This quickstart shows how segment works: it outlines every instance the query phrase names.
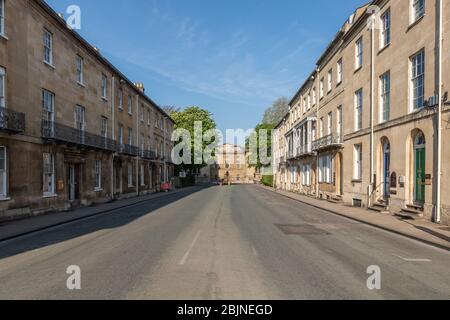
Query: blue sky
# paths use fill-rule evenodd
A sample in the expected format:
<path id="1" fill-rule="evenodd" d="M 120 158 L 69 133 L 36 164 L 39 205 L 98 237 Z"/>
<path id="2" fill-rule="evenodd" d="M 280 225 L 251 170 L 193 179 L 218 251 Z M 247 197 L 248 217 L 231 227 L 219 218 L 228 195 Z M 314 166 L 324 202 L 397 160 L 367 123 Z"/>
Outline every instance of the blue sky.
<path id="1" fill-rule="evenodd" d="M 220 130 L 236 128 L 248 129 L 254 127 L 261 119 L 264 111 L 277 97 L 284 96 L 290 98 L 313 69 L 316 60 L 343 23 L 358 6 L 364 4 L 367 0 L 277 0 L 74 0 L 46 0 L 58 12 L 65 12 L 67 7 L 72 4 L 80 5 L 82 13 L 82 29 L 78 32 L 93 45 L 99 47 L 102 53 L 134 82 L 144 82 L 148 95 L 160 105 L 174 105 L 181 107 L 196 105 L 212 111 Z M 317 12 L 323 13 L 320 17 L 315 16 Z"/>

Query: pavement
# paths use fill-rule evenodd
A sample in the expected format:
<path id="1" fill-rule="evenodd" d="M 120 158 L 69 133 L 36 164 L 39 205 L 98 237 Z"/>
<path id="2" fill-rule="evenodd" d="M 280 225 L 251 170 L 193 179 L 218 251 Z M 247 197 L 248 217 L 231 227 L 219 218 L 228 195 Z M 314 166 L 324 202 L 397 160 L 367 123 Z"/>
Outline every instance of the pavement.
<path id="1" fill-rule="evenodd" d="M 442 248 L 446 250 L 450 250 L 450 227 L 437 224 L 422 220 L 410 220 L 401 218 L 391 214 L 385 214 L 354 207 L 348 205 L 331 203 L 325 200 L 321 200 L 290 192 L 259 185 L 258 187 L 263 188 L 268 191 L 275 192 L 283 196 L 326 211 L 364 223 L 404 236 L 432 245 Z"/>
<path id="2" fill-rule="evenodd" d="M 340 216 L 256 186 L 217 186 L 208 188 L 186 190 L 101 214 L 9 240 L 0 243 L 0 299 L 189 299 L 193 300 L 216 299 L 276 299 L 450 299 L 450 255 L 448 251 Z M 81 270 L 81 290 L 67 290 L 67 266 L 78 265 Z M 371 290 L 367 288 L 368 268 L 377 266 L 381 272 L 381 290 Z"/>
<path id="3" fill-rule="evenodd" d="M 89 207 L 84 207 L 69 211 L 61 212 L 52 212 L 50 213 L 22 219 L 0 221 L 0 242 L 8 240 L 31 233 L 44 230 L 50 228 L 82 219 L 88 218 L 100 214 L 108 213 L 114 210 L 125 208 L 129 206 L 171 195 L 201 188 L 201 186 L 196 187 L 191 187 L 184 189 L 175 190 L 165 193 L 158 193 L 114 201 Z"/>

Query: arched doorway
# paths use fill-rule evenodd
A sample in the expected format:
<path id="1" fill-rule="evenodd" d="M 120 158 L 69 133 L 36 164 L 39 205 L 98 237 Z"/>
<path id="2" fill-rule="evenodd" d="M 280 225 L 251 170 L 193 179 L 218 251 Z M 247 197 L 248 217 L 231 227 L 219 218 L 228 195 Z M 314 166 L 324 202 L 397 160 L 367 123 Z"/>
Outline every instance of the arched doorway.
<path id="1" fill-rule="evenodd" d="M 414 202 L 422 206 L 425 201 L 425 181 L 426 175 L 425 171 L 426 165 L 426 142 L 424 134 L 420 132 L 415 135 L 414 141 L 414 177 Z"/>
<path id="2" fill-rule="evenodd" d="M 390 177 L 391 155 L 391 148 L 389 140 L 385 139 L 382 145 L 382 152 L 383 174 L 382 173 L 383 180 L 383 197 L 386 199 L 390 197 Z"/>

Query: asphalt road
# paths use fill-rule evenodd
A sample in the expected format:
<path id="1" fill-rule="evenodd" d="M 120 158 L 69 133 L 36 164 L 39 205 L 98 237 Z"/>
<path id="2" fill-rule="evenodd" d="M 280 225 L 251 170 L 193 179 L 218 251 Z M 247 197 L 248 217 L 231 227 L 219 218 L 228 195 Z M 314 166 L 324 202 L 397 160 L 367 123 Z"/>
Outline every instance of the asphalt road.
<path id="1" fill-rule="evenodd" d="M 445 251 L 310 207 L 254 186 L 229 186 L 186 191 L 158 199 L 0 244 L 0 299 L 329 299 L 450 299 L 450 253 Z M 68 290 L 66 268 L 74 264 L 81 268 L 81 290 Z M 381 290 L 367 289 L 367 267 L 379 266 L 381 273 Z"/>

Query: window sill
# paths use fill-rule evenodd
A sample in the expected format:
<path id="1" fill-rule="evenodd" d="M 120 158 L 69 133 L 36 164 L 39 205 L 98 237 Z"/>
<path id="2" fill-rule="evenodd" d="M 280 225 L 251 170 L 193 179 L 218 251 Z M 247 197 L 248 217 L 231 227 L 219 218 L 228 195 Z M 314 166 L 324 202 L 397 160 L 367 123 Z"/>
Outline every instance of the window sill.
<path id="1" fill-rule="evenodd" d="M 4 39 L 5 40 L 9 40 L 9 38 L 5 35 L 7 34 L 1 33 L 0 34 L 0 38 Z"/>
<path id="2" fill-rule="evenodd" d="M 101 97 L 101 100 L 105 102 L 108 102 L 108 99 L 105 97 Z"/>
<path id="3" fill-rule="evenodd" d="M 9 197 L 0 196 L 0 202 L 4 202 L 9 201 L 12 199 Z"/>
<path id="4" fill-rule="evenodd" d="M 391 43 L 389 43 L 387 44 L 381 48 L 379 50 L 377 54 L 378 55 L 379 55 L 390 47 Z"/>
<path id="5" fill-rule="evenodd" d="M 77 81 L 77 85 L 82 86 L 80 87 L 86 88 L 86 85 L 84 83 L 80 82 Z"/>
<path id="6" fill-rule="evenodd" d="M 95 187 L 94 192 L 102 192 L 103 190 L 103 188 L 96 188 Z"/>
<path id="7" fill-rule="evenodd" d="M 122 107 L 118 107 L 118 109 L 121 113 L 122 112 L 124 111 Z"/>
<path id="8" fill-rule="evenodd" d="M 338 87 L 342 84 L 342 80 L 341 79 L 338 83 L 337 81 L 336 87 Z"/>
<path id="9" fill-rule="evenodd" d="M 44 194 L 43 197 L 44 199 L 51 198 L 56 198 L 57 196 L 58 195 L 53 193 L 51 194 Z"/>
<path id="10" fill-rule="evenodd" d="M 351 182 L 354 183 L 362 183 L 362 179 L 352 179 Z"/>
<path id="11" fill-rule="evenodd" d="M 52 64 L 48 62 L 44 61 L 43 61 L 44 64 L 49 67 L 55 70 L 57 68 Z"/>
<path id="12" fill-rule="evenodd" d="M 423 15 L 419 18 L 410 24 L 407 29 L 406 32 L 407 33 L 417 25 L 424 19 L 425 15 L 425 14 Z"/>
<path id="13" fill-rule="evenodd" d="M 364 66 L 360 66 L 356 68 L 354 72 L 354 74 L 358 73 L 363 67 Z"/>

